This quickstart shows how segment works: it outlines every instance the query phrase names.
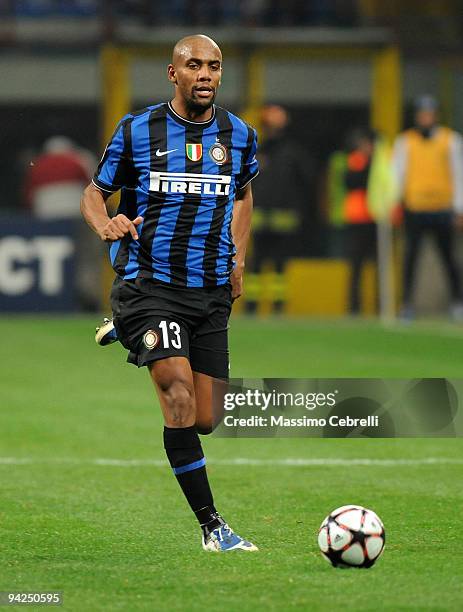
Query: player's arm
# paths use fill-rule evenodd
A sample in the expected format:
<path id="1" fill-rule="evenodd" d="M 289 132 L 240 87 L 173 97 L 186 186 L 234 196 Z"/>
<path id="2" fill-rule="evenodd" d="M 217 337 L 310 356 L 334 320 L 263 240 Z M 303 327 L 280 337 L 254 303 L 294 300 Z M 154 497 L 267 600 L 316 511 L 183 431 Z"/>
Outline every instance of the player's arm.
<path id="1" fill-rule="evenodd" d="M 112 218 L 109 217 L 106 205 L 106 199 L 112 194 L 109 192 L 104 192 L 98 188 L 91 182 L 84 190 L 81 200 L 81 211 L 84 218 L 91 229 L 104 241 L 111 242 L 117 240 L 130 233 L 136 241 L 138 238 L 137 226 L 144 220 L 139 216 L 132 221 L 122 214 L 119 214 Z"/>
<path id="2" fill-rule="evenodd" d="M 242 293 L 246 251 L 249 240 L 253 205 L 253 201 L 251 183 L 248 183 L 244 188 L 239 191 L 234 203 L 232 226 L 232 235 L 236 250 L 235 263 L 235 267 L 230 277 L 232 288 L 232 298 L 236 300 Z"/>
<path id="3" fill-rule="evenodd" d="M 120 121 L 103 155 L 91 184 L 87 186 L 83 193 L 81 201 L 81 212 L 88 225 L 103 241 L 111 242 L 119 239 L 130 233 L 134 240 L 138 240 L 137 226 L 143 221 L 143 217 L 137 217 L 133 220 L 128 219 L 124 214 L 118 214 L 112 218 L 108 215 L 106 204 L 108 197 L 123 187 L 132 187 L 135 181 L 133 164 L 131 160 L 129 143 L 130 121 L 129 114 Z"/>

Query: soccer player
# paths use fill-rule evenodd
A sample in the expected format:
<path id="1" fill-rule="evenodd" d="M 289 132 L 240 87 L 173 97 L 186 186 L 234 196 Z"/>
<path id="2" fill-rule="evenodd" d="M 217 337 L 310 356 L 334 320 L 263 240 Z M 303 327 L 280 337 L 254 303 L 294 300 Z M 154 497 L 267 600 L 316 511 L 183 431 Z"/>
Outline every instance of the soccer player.
<path id="1" fill-rule="evenodd" d="M 97 334 L 97 340 L 101 345 L 117 338 L 129 352 L 128 361 L 140 367 L 147 366 L 157 392 L 164 418 L 164 447 L 174 474 L 202 528 L 202 546 L 206 551 L 257 550 L 256 546 L 234 533 L 215 508 L 198 433 L 210 433 L 214 425 L 212 398 L 214 380 L 227 380 L 229 367 L 227 330 L 232 301 L 240 296 L 252 211 L 251 180 L 259 173 L 256 158 L 256 132 L 239 118 L 214 104 L 222 73 L 222 55 L 217 43 L 203 35 L 185 37 L 175 45 L 167 75 L 176 92 L 173 99 L 127 115 L 120 121 L 99 165 L 92 183 L 84 191 L 81 207 L 84 218 L 103 241 L 110 242 L 110 257 L 116 276 L 111 294 L 113 321 L 107 321 Z M 110 219 L 105 204 L 107 197 L 121 189 L 121 200 L 117 215 Z"/>

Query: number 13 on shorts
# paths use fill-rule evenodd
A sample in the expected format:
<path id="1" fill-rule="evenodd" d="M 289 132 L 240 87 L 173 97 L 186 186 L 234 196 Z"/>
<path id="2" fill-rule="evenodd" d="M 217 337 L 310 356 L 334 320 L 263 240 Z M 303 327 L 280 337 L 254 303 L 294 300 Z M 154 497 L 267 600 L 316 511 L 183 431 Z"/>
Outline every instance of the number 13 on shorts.
<path id="1" fill-rule="evenodd" d="M 181 343 L 180 328 L 179 324 L 175 322 L 167 322 L 165 319 L 159 322 L 159 327 L 162 332 L 162 343 L 164 348 L 170 348 L 179 349 L 182 347 Z"/>

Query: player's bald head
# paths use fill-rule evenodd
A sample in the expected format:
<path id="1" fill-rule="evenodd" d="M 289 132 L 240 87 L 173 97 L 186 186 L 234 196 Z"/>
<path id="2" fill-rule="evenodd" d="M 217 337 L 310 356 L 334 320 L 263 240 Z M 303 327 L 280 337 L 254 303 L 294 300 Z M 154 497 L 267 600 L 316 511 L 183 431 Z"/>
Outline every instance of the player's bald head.
<path id="1" fill-rule="evenodd" d="M 177 65 L 179 61 L 184 60 L 190 57 L 201 57 L 202 54 L 213 55 L 222 61 L 222 54 L 220 49 L 216 42 L 208 36 L 200 34 L 187 36 L 181 39 L 174 46 L 172 57 L 172 65 Z"/>
<path id="2" fill-rule="evenodd" d="M 222 55 L 219 47 L 212 39 L 207 36 L 199 34 L 180 39 L 176 44 L 173 51 L 172 62 L 167 68 L 167 74 L 169 81 L 175 86 L 175 95 L 173 103 L 179 109 L 183 108 L 185 113 L 190 117 L 202 117 L 213 105 L 217 91 L 221 81 L 222 69 Z"/>

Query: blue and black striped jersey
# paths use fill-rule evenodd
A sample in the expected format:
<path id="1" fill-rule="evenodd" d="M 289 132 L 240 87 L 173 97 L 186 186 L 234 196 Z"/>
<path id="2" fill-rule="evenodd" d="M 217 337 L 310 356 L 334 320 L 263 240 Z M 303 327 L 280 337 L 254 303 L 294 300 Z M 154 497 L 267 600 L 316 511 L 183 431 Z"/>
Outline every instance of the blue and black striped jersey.
<path id="1" fill-rule="evenodd" d="M 144 222 L 138 226 L 139 239 L 135 241 L 129 234 L 111 245 L 110 254 L 112 265 L 117 274 L 125 279 L 140 277 L 151 278 L 181 286 L 198 287 L 222 285 L 226 283 L 233 268 L 234 247 L 231 234 L 233 204 L 238 190 L 246 186 L 259 172 L 255 155 L 257 143 L 255 130 L 235 115 L 219 107 L 214 107 L 211 119 L 205 122 L 191 122 L 179 116 L 168 102 L 129 114 L 122 119 L 104 153 L 93 180 L 98 189 L 109 192 L 122 191 L 118 212 L 132 219 L 140 215 Z"/>

